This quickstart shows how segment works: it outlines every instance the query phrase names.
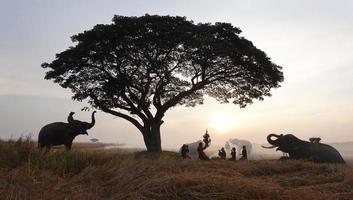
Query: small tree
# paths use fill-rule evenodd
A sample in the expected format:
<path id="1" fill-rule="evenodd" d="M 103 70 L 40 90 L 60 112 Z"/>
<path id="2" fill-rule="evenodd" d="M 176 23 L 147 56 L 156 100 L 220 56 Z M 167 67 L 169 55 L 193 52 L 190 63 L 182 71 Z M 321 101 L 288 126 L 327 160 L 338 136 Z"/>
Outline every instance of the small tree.
<path id="1" fill-rule="evenodd" d="M 264 52 L 258 49 L 249 41 L 239 36 L 241 30 L 228 23 L 203 23 L 195 24 L 183 17 L 159 16 L 146 15 L 141 17 L 134 17 L 114 16 L 112 24 L 105 25 L 99 24 L 92 29 L 73 36 L 72 40 L 76 45 L 56 55 L 56 59 L 50 63 L 43 63 L 42 67 L 51 69 L 46 73 L 45 79 L 52 79 L 64 88 L 70 88 L 73 93 L 73 99 L 79 101 L 87 99 L 90 105 L 95 108 L 127 120 L 137 127 L 142 134 L 148 151 L 153 152 L 161 151 L 160 127 L 163 122 L 163 117 L 167 110 L 176 105 L 194 106 L 203 103 L 204 95 L 212 96 L 222 103 L 228 103 L 230 99 L 235 104 L 244 107 L 254 99 L 263 100 L 263 96 L 270 96 L 270 89 L 279 87 L 279 82 L 283 81 L 283 75 L 281 67 L 271 62 Z"/>

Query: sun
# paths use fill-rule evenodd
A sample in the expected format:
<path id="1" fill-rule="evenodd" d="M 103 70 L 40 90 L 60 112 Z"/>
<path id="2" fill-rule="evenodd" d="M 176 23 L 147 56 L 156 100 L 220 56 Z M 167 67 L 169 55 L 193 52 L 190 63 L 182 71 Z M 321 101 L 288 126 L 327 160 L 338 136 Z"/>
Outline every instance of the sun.
<path id="1" fill-rule="evenodd" d="M 227 130 L 228 129 L 232 126 L 232 117 L 226 115 L 217 114 L 213 116 L 212 119 L 211 124 L 212 122 L 212 127 L 218 130 L 223 131 Z"/>

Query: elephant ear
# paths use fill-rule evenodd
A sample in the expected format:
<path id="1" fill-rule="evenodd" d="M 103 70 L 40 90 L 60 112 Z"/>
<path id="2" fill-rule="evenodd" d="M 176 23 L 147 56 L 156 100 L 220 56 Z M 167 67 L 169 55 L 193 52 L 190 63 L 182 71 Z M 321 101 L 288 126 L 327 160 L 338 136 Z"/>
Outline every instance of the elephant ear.
<path id="1" fill-rule="evenodd" d="M 82 122 L 77 120 L 73 120 L 70 124 L 69 122 L 70 129 L 71 134 L 76 136 L 76 135 L 81 134 L 85 134 L 89 135 L 88 134 L 85 128 L 86 126 L 85 122 Z"/>
<path id="2" fill-rule="evenodd" d="M 286 152 L 290 153 L 293 152 L 291 153 L 295 152 L 300 154 L 304 154 L 305 153 L 303 149 L 298 143 L 292 142 L 287 145 L 288 146 L 282 147 Z"/>

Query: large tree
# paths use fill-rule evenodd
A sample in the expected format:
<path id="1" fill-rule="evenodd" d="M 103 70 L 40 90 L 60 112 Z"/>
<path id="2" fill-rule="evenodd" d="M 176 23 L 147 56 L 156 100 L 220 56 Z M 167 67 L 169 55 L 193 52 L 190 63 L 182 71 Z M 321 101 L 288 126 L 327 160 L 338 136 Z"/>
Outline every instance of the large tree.
<path id="1" fill-rule="evenodd" d="M 194 106 L 203 103 L 205 94 L 223 103 L 233 102 L 243 108 L 255 99 L 262 100 L 264 96 L 270 96 L 270 89 L 278 87 L 283 78 L 281 67 L 273 63 L 264 52 L 258 49 L 248 40 L 240 36 L 241 30 L 228 23 L 203 23 L 195 24 L 184 17 L 158 16 L 145 15 L 141 17 L 114 16 L 112 24 L 98 24 L 92 29 L 72 36 L 72 40 L 76 45 L 56 55 L 56 59 L 50 63 L 43 63 L 42 67 L 51 69 L 46 73 L 45 79 L 52 79 L 64 88 L 70 88 L 73 93 L 73 99 L 81 101 L 86 99 L 92 107 L 122 118 L 132 123 L 142 133 L 147 150 L 151 152 L 161 152 L 160 128 L 166 111 L 172 107 L 178 105 Z"/>

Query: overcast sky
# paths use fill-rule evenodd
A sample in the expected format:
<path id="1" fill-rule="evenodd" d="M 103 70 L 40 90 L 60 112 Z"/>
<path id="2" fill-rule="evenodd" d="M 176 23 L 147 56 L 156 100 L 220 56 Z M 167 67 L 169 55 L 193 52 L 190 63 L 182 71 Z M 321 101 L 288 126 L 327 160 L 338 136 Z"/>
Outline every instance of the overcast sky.
<path id="1" fill-rule="evenodd" d="M 70 92 L 49 81 L 44 80 L 45 70 L 40 67 L 41 63 L 53 61 L 56 54 L 73 45 L 70 36 L 91 28 L 95 25 L 111 23 L 112 15 L 140 16 L 145 14 L 172 15 L 186 16 L 190 20 L 197 22 L 229 22 L 243 30 L 241 35 L 250 40 L 277 64 L 283 66 L 285 80 L 281 87 L 272 91 L 273 96 L 242 109 L 232 104 L 222 105 L 213 100 L 208 99 L 204 105 L 193 108 L 175 107 L 166 114 L 162 130 L 162 147 L 171 148 L 200 139 L 207 127 L 214 141 L 222 145 L 227 138 L 239 138 L 265 144 L 267 133 L 292 133 L 303 139 L 313 136 L 320 136 L 323 142 L 332 142 L 353 141 L 353 1 L 311 0 L 284 1 L 280 0 L 225 1 L 187 0 L 169 1 L 163 0 L 129 1 L 105 0 L 96 1 L 90 0 L 0 0 L 0 138 L 16 138 L 21 135 L 33 134 L 35 140 L 41 127 L 50 122 L 65 121 L 70 110 L 76 112 L 76 118 L 88 121 L 90 113 L 79 110 L 87 104 L 72 101 Z M 78 141 L 87 141 L 94 136 L 104 142 L 115 142 L 126 143 L 132 146 L 143 147 L 143 141 L 139 132 L 130 123 L 99 111 L 96 126 L 89 131 L 90 136 L 79 136 Z M 217 126 L 218 121 L 228 121 L 228 127 L 222 128 Z"/>

